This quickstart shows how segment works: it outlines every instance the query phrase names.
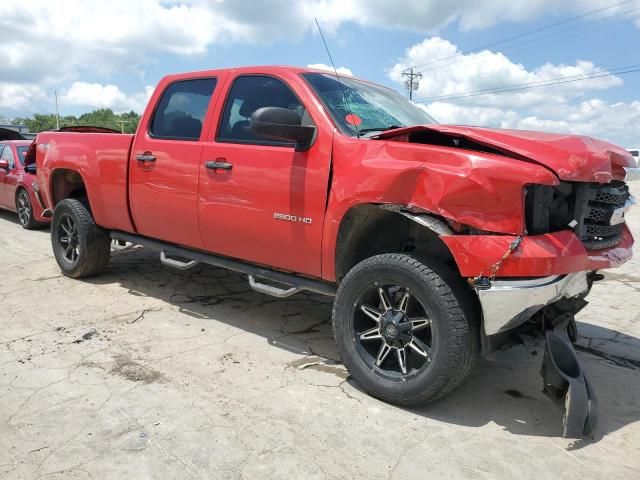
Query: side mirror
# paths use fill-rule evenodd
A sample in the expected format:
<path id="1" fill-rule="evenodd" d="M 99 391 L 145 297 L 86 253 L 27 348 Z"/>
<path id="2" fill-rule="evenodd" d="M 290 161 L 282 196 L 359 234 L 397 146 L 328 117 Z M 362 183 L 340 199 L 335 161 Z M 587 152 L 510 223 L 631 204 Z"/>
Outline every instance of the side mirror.
<path id="1" fill-rule="evenodd" d="M 36 164 L 29 164 L 24 167 L 25 172 L 29 173 L 30 174 L 34 174 L 34 176 L 37 172 Z"/>
<path id="2" fill-rule="evenodd" d="M 250 128 L 253 133 L 262 137 L 279 140 L 295 142 L 295 151 L 305 151 L 309 149 L 317 132 L 315 126 L 305 126 L 301 125 L 302 118 L 295 111 L 288 109 L 276 107 L 264 107 L 255 111 L 252 115 L 250 121 Z"/>
<path id="3" fill-rule="evenodd" d="M 9 164 L 7 160 L 0 160 L 0 169 L 8 170 L 9 168 Z"/>

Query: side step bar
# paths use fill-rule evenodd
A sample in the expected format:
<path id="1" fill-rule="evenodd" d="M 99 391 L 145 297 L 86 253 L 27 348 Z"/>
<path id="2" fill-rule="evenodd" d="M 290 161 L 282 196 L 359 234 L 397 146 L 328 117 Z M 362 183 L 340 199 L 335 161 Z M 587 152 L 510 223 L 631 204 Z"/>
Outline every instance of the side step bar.
<path id="1" fill-rule="evenodd" d="M 119 231 L 110 231 L 110 237 L 115 240 L 130 243 L 161 252 L 161 262 L 165 265 L 184 270 L 201 263 L 223 268 L 248 275 L 251 288 L 261 293 L 283 298 L 302 291 L 309 291 L 329 296 L 334 296 L 337 288 L 333 284 L 271 269 L 229 258 L 178 246 L 165 242 Z M 272 281 L 289 287 L 284 289 L 258 282 L 257 278 Z M 190 260 L 187 262 L 183 262 L 170 257 L 172 256 Z"/>
<path id="2" fill-rule="evenodd" d="M 541 372 L 544 382 L 543 392 L 553 401 L 565 409 L 563 420 L 563 436 L 567 438 L 580 438 L 584 436 L 593 437 L 597 424 L 597 401 L 595 395 L 584 374 L 572 343 L 568 335 L 567 322 L 562 322 L 552 329 L 545 332 L 546 345 Z"/>

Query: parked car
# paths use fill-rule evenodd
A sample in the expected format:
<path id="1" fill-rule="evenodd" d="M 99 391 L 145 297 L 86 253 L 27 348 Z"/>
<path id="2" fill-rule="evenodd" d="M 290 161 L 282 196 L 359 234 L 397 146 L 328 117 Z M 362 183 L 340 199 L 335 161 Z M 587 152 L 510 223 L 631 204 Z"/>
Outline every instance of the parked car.
<path id="1" fill-rule="evenodd" d="M 158 250 L 163 264 L 185 270 L 201 262 L 245 273 L 253 290 L 282 298 L 304 290 L 335 296 L 332 318 L 337 349 L 351 375 L 370 395 L 405 406 L 421 405 L 446 395 L 467 377 L 479 352 L 488 357 L 518 331 L 542 332 L 547 340 L 542 372 L 545 392 L 565 408 L 564 435 L 590 434 L 595 427 L 595 399 L 570 341 L 576 337 L 575 314 L 583 308 L 592 284 L 603 277 L 596 270 L 617 267 L 631 258 L 633 239 L 623 217 L 632 202 L 625 177 L 638 172 L 631 154 L 621 148 L 598 140 L 535 132 L 441 125 L 395 91 L 368 82 L 307 69 L 287 67 L 245 67 L 166 76 L 155 90 L 134 136 L 95 130 L 40 133 L 29 163 L 37 161 L 38 181 L 45 205 L 53 211 L 52 240 L 54 255 L 64 275 L 77 278 L 100 274 L 107 267 L 112 239 Z"/>
<path id="2" fill-rule="evenodd" d="M 32 142 L 27 140 L 4 140 L 0 139 L 0 207 L 17 213 L 20 224 L 26 229 L 34 229 L 49 223 L 50 219 L 43 216 L 44 209 L 39 203 L 34 188 L 36 184 L 36 176 L 25 169 L 25 155 Z"/>
<path id="3" fill-rule="evenodd" d="M 638 148 L 631 148 L 633 149 L 628 149 L 629 153 L 638 161 L 640 149 Z"/>

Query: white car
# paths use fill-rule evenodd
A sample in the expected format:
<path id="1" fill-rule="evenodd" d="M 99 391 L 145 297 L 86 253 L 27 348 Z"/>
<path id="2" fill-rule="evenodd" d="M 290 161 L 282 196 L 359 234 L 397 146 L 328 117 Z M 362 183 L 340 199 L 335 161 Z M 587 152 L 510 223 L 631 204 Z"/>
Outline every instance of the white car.
<path id="1" fill-rule="evenodd" d="M 632 155 L 636 159 L 637 162 L 639 157 L 640 148 L 629 148 L 631 149 L 627 149 Z"/>

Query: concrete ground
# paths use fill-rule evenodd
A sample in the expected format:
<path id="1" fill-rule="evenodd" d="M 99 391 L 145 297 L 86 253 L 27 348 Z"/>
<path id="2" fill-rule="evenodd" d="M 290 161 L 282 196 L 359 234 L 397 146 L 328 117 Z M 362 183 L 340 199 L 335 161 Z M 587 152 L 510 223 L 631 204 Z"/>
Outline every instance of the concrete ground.
<path id="1" fill-rule="evenodd" d="M 204 266 L 182 273 L 161 266 L 155 253 L 142 250 L 114 253 L 107 275 L 81 282 L 62 277 L 52 256 L 48 231 L 23 232 L 13 214 L 2 212 L 0 222 L 0 479 L 292 478 L 567 479 L 640 479 L 640 247 L 635 259 L 594 287 L 588 308 L 580 315 L 580 356 L 600 400 L 600 425 L 596 441 L 573 441 L 561 438 L 561 411 L 541 393 L 540 367 L 543 344 L 535 341 L 500 353 L 496 362 L 481 360 L 470 379 L 451 395 L 426 408 L 408 410 L 380 402 L 359 391 L 338 361 L 329 326 L 331 299 L 301 294 L 282 301 L 251 292 L 243 276 Z M 640 206 L 628 219 L 640 239 Z"/>

